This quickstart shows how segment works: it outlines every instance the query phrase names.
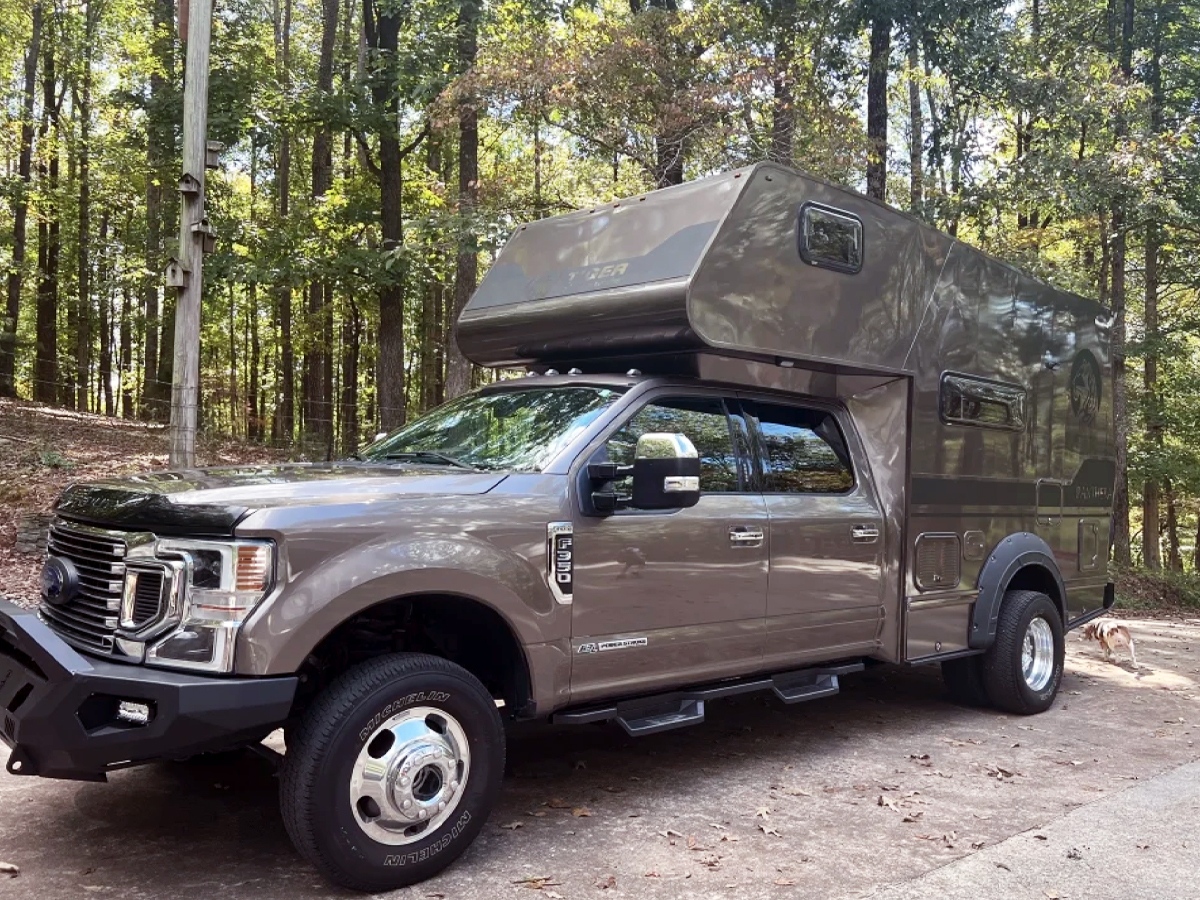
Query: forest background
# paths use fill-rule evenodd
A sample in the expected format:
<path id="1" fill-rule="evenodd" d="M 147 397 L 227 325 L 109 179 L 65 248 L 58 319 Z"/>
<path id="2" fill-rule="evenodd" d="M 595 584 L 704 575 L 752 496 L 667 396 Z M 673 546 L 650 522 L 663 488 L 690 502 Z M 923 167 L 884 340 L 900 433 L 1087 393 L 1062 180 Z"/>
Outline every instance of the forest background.
<path id="1" fill-rule="evenodd" d="M 201 352 L 201 427 L 210 434 L 290 448 L 305 458 L 332 458 L 493 376 L 473 368 L 455 348 L 453 321 L 515 224 L 766 159 L 791 164 L 885 201 L 1061 287 L 1098 298 L 1113 309 L 1119 471 L 1113 556 L 1121 569 L 1153 572 L 1158 586 L 1196 585 L 1200 545 L 1200 0 L 312 0 L 217 0 L 213 31 L 208 138 L 226 145 L 207 183 L 207 210 L 218 239 L 205 264 Z M 163 277 L 178 235 L 183 57 L 175 0 L 0 0 L 0 395 L 114 417 L 166 421 L 171 393 L 175 294 Z"/>

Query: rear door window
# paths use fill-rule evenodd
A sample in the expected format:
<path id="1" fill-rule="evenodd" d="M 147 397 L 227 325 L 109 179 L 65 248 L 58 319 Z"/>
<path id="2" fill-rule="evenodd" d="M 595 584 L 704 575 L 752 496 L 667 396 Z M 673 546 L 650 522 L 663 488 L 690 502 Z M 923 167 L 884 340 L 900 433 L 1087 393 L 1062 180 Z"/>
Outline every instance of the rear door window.
<path id="1" fill-rule="evenodd" d="M 844 438 L 834 416 L 825 410 L 756 401 L 743 402 L 744 410 L 756 424 L 760 449 L 759 456 L 763 479 L 763 491 L 769 493 L 841 494 L 849 491 L 856 483 Z"/>

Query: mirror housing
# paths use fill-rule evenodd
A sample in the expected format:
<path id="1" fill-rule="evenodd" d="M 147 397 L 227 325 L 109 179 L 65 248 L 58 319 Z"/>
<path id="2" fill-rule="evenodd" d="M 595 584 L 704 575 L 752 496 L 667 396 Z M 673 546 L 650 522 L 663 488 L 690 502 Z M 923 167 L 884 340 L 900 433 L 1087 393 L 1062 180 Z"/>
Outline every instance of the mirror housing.
<path id="1" fill-rule="evenodd" d="M 646 433 L 639 438 L 636 446 L 632 477 L 633 484 L 630 506 L 639 509 L 680 509 L 694 506 L 699 500 L 700 461 L 696 448 L 685 435 L 676 433 Z"/>

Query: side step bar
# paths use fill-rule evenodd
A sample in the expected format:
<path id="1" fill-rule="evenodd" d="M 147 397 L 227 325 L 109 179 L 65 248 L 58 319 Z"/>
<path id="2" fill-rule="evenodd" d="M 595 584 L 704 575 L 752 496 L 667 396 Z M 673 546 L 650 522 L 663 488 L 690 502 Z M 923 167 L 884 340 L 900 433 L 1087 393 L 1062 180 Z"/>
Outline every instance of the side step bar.
<path id="1" fill-rule="evenodd" d="M 840 691 L 839 676 L 861 671 L 865 666 L 860 662 L 831 666 L 798 670 L 767 677 L 759 677 L 719 683 L 709 686 L 624 700 L 614 704 L 564 711 L 553 715 L 551 721 L 556 724 L 585 724 L 615 720 L 630 736 L 639 737 L 689 725 L 700 724 L 705 720 L 705 701 L 770 689 L 784 703 L 791 704 L 833 695 Z"/>

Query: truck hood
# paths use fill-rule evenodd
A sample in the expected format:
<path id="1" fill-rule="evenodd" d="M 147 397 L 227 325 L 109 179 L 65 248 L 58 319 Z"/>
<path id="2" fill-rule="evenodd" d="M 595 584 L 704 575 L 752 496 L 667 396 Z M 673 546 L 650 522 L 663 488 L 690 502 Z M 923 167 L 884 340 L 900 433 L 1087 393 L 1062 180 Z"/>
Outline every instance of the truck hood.
<path id="1" fill-rule="evenodd" d="M 470 471 L 440 466 L 340 462 L 331 463 L 222 467 L 150 473 L 71 485 L 58 500 L 54 511 L 65 517 L 97 525 L 141 529 L 163 534 L 186 534 L 196 536 L 224 536 L 232 534 L 235 524 L 253 509 L 281 506 L 305 506 L 390 499 L 406 496 L 485 494 L 503 480 L 504 474 Z"/>

